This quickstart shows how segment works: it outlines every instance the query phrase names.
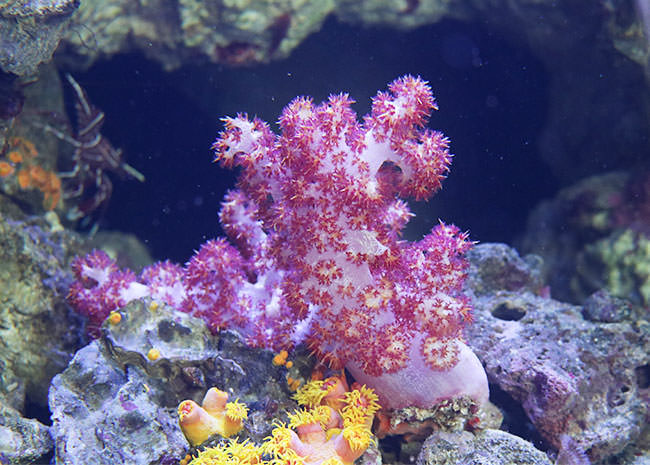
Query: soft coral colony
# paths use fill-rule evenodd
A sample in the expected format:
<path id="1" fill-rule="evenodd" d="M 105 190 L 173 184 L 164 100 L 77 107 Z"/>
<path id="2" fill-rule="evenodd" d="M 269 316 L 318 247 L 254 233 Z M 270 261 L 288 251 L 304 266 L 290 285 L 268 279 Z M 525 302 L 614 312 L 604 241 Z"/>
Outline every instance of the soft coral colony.
<path id="1" fill-rule="evenodd" d="M 294 99 L 284 110 L 279 120 L 280 136 L 273 133 L 265 122 L 242 115 L 224 119 L 225 127 L 212 147 L 221 166 L 242 168 L 237 190 L 231 191 L 222 204 L 220 219 L 233 245 L 223 238 L 206 242 L 184 267 L 163 261 L 144 270 L 140 276 L 121 270 L 102 252 L 96 251 L 74 263 L 77 281 L 70 290 L 71 302 L 97 326 L 112 311 L 139 297 L 149 296 L 204 319 L 213 329 L 228 328 L 237 330 L 250 345 L 282 350 L 304 341 L 320 359 L 337 368 L 347 367 L 356 380 L 375 389 L 384 408 L 399 408 L 409 406 L 430 407 L 444 399 L 466 396 L 480 404 L 488 398 L 487 380 L 480 362 L 463 341 L 462 329 L 471 321 L 471 306 L 461 291 L 466 272 L 464 254 L 472 244 L 455 226 L 441 223 L 417 243 L 401 240 L 401 232 L 412 215 L 402 198 L 426 199 L 439 189 L 451 159 L 446 138 L 439 132 L 424 128 L 431 111 L 437 107 L 428 84 L 418 77 L 406 76 L 391 82 L 388 92 L 379 92 L 373 100 L 371 113 L 359 122 L 347 94 L 334 95 L 318 106 L 304 96 Z"/>

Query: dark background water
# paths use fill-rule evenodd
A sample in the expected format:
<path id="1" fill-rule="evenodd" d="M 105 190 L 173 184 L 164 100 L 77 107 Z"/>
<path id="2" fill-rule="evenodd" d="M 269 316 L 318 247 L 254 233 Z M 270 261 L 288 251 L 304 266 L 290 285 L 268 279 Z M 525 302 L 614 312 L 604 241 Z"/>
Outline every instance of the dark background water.
<path id="1" fill-rule="evenodd" d="M 538 154 L 538 136 L 546 118 L 548 78 L 543 67 L 531 54 L 482 25 L 449 21 L 407 32 L 382 29 L 362 29 L 329 20 L 320 32 L 309 37 L 288 59 L 263 65 L 235 69 L 216 65 L 188 67 L 169 73 L 138 55 L 121 56 L 95 65 L 88 72 L 74 74 L 95 104 L 106 112 L 105 136 L 126 152 L 127 161 L 147 176 L 146 183 L 116 180 L 113 198 L 100 226 L 135 233 L 146 242 L 155 257 L 184 262 L 204 240 L 223 234 L 217 222 L 218 206 L 226 190 L 234 186 L 236 173 L 223 170 L 213 163 L 210 146 L 221 128 L 220 117 L 243 111 L 272 123 L 272 128 L 284 105 L 297 95 L 311 95 L 318 103 L 331 93 L 348 92 L 357 102 L 355 108 L 361 116 L 369 110 L 371 97 L 395 78 L 408 72 L 429 80 L 441 110 L 432 116 L 429 126 L 443 131 L 450 139 L 455 159 L 442 191 L 425 203 L 411 205 L 417 216 L 408 227 L 406 238 L 417 239 L 441 219 L 470 231 L 472 240 L 510 242 L 523 230 L 530 208 L 555 192 L 559 184 Z"/>

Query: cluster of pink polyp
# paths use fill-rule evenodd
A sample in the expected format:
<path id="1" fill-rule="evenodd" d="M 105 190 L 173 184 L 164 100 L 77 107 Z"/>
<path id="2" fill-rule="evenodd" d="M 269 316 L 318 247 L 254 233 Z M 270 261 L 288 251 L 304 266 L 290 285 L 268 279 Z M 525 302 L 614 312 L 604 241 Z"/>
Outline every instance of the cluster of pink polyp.
<path id="1" fill-rule="evenodd" d="M 462 329 L 471 321 L 471 307 L 460 291 L 467 270 L 463 255 L 472 244 L 456 227 L 440 223 L 418 243 L 401 240 L 399 234 L 412 215 L 401 196 L 424 200 L 438 190 L 450 164 L 448 141 L 441 133 L 423 128 L 432 110 L 437 108 L 428 84 L 419 78 L 405 76 L 389 84 L 389 92 L 380 92 L 373 100 L 372 111 L 361 124 L 349 106 L 354 102 L 345 94 L 335 95 L 316 107 L 309 98 L 297 97 L 284 110 L 279 121 L 281 135 L 274 134 L 264 122 L 241 115 L 225 119 L 225 129 L 213 145 L 217 159 L 224 167 L 242 167 L 237 190 L 227 194 L 219 218 L 236 248 L 221 239 L 205 243 L 184 268 L 158 264 L 133 281 L 150 289 L 148 294 L 205 319 L 214 328 L 228 327 L 239 330 L 250 344 L 278 348 L 305 341 L 320 359 L 336 367 L 347 367 L 357 380 L 375 388 L 385 407 L 430 406 L 445 398 L 467 395 L 482 403 L 487 397 L 487 380 L 479 361 L 462 341 Z M 123 295 L 136 286 L 122 281 Z M 77 287 L 90 294 L 87 283 L 80 282 Z M 72 290 L 73 301 L 79 301 L 79 292 Z M 114 297 L 110 304 L 116 306 L 123 301 Z"/>

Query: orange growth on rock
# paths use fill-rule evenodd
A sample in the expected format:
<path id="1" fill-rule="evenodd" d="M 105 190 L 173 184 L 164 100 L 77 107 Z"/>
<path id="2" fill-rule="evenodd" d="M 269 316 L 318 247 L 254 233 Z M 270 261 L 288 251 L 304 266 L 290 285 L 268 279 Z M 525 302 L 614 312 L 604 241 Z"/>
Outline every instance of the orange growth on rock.
<path id="1" fill-rule="evenodd" d="M 58 204 L 62 195 L 62 188 L 61 181 L 55 172 L 44 168 L 37 161 L 38 153 L 34 145 L 31 141 L 18 137 L 12 137 L 9 142 L 9 151 L 7 155 L 7 160 L 0 161 L 0 177 L 7 177 L 14 174 L 17 169 L 17 183 L 21 190 L 36 189 L 43 193 L 43 205 L 46 210 L 53 210 Z"/>
<path id="2" fill-rule="evenodd" d="M 23 162 L 23 157 L 19 152 L 15 151 L 12 151 L 8 153 L 7 158 L 13 163 L 19 163 Z"/>
<path id="3" fill-rule="evenodd" d="M 15 168 L 10 164 L 4 161 L 0 161 L 0 177 L 5 177 L 9 176 L 15 172 Z"/>

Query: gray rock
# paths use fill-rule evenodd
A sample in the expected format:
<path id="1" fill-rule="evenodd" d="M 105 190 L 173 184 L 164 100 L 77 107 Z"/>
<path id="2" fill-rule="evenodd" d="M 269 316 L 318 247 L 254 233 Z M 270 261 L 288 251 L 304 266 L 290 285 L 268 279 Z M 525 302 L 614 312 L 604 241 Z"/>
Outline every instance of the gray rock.
<path id="1" fill-rule="evenodd" d="M 136 50 L 161 63 L 167 69 L 173 69 L 183 64 L 209 61 L 237 65 L 265 62 L 271 59 L 285 57 L 311 33 L 317 31 L 334 7 L 334 0 L 326 0 L 315 2 L 258 1 L 188 0 L 156 0 L 144 3 L 127 0 L 88 0 L 83 2 L 74 17 L 74 26 L 67 34 L 61 54 L 62 58 L 79 66 L 88 66 L 99 58 Z"/>
<path id="2" fill-rule="evenodd" d="M 484 364 L 490 381 L 511 395 L 522 407 L 537 429 L 555 448 L 559 448 L 561 435 L 571 435 L 595 462 L 616 454 L 640 435 L 649 411 L 647 378 L 647 367 L 650 362 L 650 324 L 645 320 L 610 323 L 584 320 L 582 308 L 543 297 L 526 290 L 534 281 L 517 292 L 497 287 L 487 292 L 488 283 L 510 282 L 495 279 L 487 268 L 480 268 L 483 276 L 472 276 L 470 281 L 483 283 L 477 287 L 482 291 L 473 295 L 475 323 L 468 329 L 468 342 Z M 495 247 L 485 243 L 476 247 L 473 257 L 483 257 Z M 504 267 L 496 267 L 494 274 L 501 277 Z M 590 313 L 602 313 L 592 307 Z M 537 276 L 532 268 L 528 275 Z M 515 277 L 523 276 L 519 269 Z"/>
<path id="3" fill-rule="evenodd" d="M 512 464 L 523 465 L 548 465 L 552 463 L 544 453 L 538 450 L 530 443 L 518 437 L 503 431 L 487 429 L 475 435 L 468 432 L 437 432 L 430 436 L 424 443 L 415 465 L 508 465 Z"/>
<path id="4" fill-rule="evenodd" d="M 68 266 L 73 253 L 83 249 L 77 236 L 63 230 L 58 230 L 42 219 L 9 220 L 0 216 L 0 236 L 2 240 L 0 251 L 0 313 L 0 365 L 3 369 L 0 378 L 0 399 L 4 398 L 15 410 L 22 411 L 26 395 L 35 404 L 46 405 L 47 391 L 51 378 L 66 367 L 73 354 L 81 344 L 79 333 L 73 329 L 80 327 L 80 318 L 71 312 L 64 301 L 72 276 Z"/>
<path id="5" fill-rule="evenodd" d="M 559 191 L 554 199 L 543 202 L 530 213 L 527 230 L 520 240 L 521 250 L 538 254 L 544 258 L 544 275 L 550 286 L 554 297 L 574 303 L 584 303 L 588 307 L 586 299 L 599 289 L 606 289 L 611 295 L 626 299 L 639 306 L 647 307 L 650 303 L 650 270 L 648 266 L 650 250 L 649 228 L 650 182 L 650 170 L 639 169 L 632 172 L 612 172 L 590 177 Z"/>
<path id="6" fill-rule="evenodd" d="M 467 254 L 467 258 L 470 263 L 470 268 L 465 285 L 474 294 L 481 295 L 494 292 L 495 289 L 502 290 L 528 292 L 539 292 L 543 287 L 541 268 L 541 259 L 537 256 L 531 255 L 521 258 L 516 250 L 504 244 L 496 243 L 485 243 L 470 250 Z"/>
<path id="7" fill-rule="evenodd" d="M 0 4 L 0 67 L 3 71 L 13 73 L 21 76 L 34 74 L 39 64 L 50 61 L 54 52 L 57 47 L 62 36 L 66 31 L 72 15 L 79 4 L 79 0 L 2 0 Z"/>
<path id="8" fill-rule="evenodd" d="M 271 419 L 277 417 L 279 408 L 295 407 L 295 403 L 289 399 L 283 368 L 274 367 L 271 361 L 273 354 L 267 351 L 247 348 L 235 333 L 225 332 L 213 336 L 202 321 L 164 306 L 155 306 L 143 301 L 134 301 L 121 311 L 122 320 L 115 326 L 105 321 L 102 337 L 78 352 L 68 368 L 53 380 L 49 396 L 53 424 L 51 432 L 56 444 L 56 463 L 135 464 L 166 463 L 165 460 L 180 460 L 190 449 L 178 426 L 177 405 L 190 397 L 199 403 L 209 387 L 215 386 L 230 393 L 232 399 L 238 398 L 249 406 L 250 412 L 242 436 L 259 441 L 270 432 Z M 147 356 L 153 347 L 159 351 L 161 357 L 153 361 Z"/>
<path id="9" fill-rule="evenodd" d="M 21 413 L 0 401 L 0 463 L 16 465 L 33 463 L 47 454 L 53 449 L 53 442 L 50 436 L 48 427 L 33 419 L 26 419 L 21 416 Z"/>
<path id="10" fill-rule="evenodd" d="M 580 275 L 590 274 L 590 283 L 604 286 L 606 282 L 606 273 L 601 274 L 593 264 L 580 270 L 577 263 L 585 248 L 599 240 L 609 237 L 619 229 L 639 222 L 638 214 L 644 210 L 643 196 L 634 195 L 639 189 L 636 185 L 635 177 L 625 172 L 612 172 L 586 178 L 557 192 L 554 198 L 542 202 L 530 212 L 526 232 L 519 240 L 517 246 L 518 250 L 539 255 L 543 258 L 543 273 L 545 282 L 550 286 L 553 296 L 557 299 L 574 303 L 582 303 L 586 297 L 593 293 L 598 287 L 586 286 Z"/>
<path id="11" fill-rule="evenodd" d="M 47 427 L 35 420 L 23 418 L 27 402 L 36 411 L 45 407 L 50 379 L 66 367 L 74 352 L 81 344 L 78 330 L 81 326 L 81 318 L 71 313 L 64 301 L 68 286 L 72 277 L 68 269 L 72 250 L 84 250 L 76 234 L 59 229 L 55 218 L 50 225 L 42 218 L 22 216 L 13 204 L 0 195 L 0 235 L 2 242 L 0 249 L 0 338 L 0 463 L 23 464 L 38 462 L 54 448 Z"/>
<path id="12" fill-rule="evenodd" d="M 63 464 L 86 463 L 124 463 L 143 464 L 156 463 L 166 456 L 181 456 L 185 443 L 184 439 L 174 420 L 171 405 L 167 410 L 152 399 L 152 395 L 159 396 L 160 384 L 151 385 L 141 369 L 137 367 L 125 369 L 107 359 L 99 341 L 95 341 L 78 352 L 66 371 L 54 379 L 50 393 L 50 405 L 53 423 L 52 432 L 56 445 L 56 462 Z"/>
<path id="13" fill-rule="evenodd" d="M 596 292 L 586 299 L 583 306 L 583 316 L 590 321 L 607 323 L 622 322 L 631 320 L 633 313 L 633 307 L 628 301 L 611 295 L 607 290 L 601 290 Z"/>

